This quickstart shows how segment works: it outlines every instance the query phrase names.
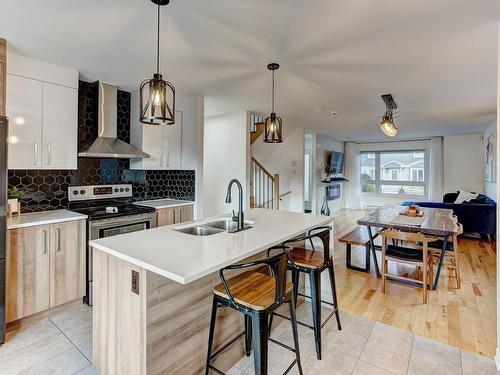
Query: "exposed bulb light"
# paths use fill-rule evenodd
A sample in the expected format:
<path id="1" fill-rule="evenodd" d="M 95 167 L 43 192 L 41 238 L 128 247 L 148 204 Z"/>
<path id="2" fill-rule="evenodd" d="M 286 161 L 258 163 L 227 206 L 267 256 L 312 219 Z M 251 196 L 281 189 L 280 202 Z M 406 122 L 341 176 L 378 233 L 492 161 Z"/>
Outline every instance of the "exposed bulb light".
<path id="1" fill-rule="evenodd" d="M 264 135 L 264 143 L 283 143 L 283 123 L 281 118 L 276 115 L 274 107 L 275 98 L 274 81 L 274 71 L 279 69 L 279 64 L 275 63 L 269 63 L 267 69 L 272 71 L 272 111 L 271 115 L 266 118 L 264 124 L 265 124 Z"/>
<path id="2" fill-rule="evenodd" d="M 398 133 L 398 129 L 395 125 L 392 117 L 392 113 L 386 112 L 381 123 L 380 124 L 380 128 L 384 134 L 390 137 L 395 137 Z"/>
<path id="3" fill-rule="evenodd" d="M 171 83 L 163 79 L 160 73 L 160 6 L 167 5 L 170 0 L 152 0 L 157 6 L 157 53 L 156 72 L 151 79 L 143 81 L 140 86 L 140 121 L 145 124 L 152 125 L 159 125 L 164 124 L 171 125 L 175 124 L 175 88 Z"/>

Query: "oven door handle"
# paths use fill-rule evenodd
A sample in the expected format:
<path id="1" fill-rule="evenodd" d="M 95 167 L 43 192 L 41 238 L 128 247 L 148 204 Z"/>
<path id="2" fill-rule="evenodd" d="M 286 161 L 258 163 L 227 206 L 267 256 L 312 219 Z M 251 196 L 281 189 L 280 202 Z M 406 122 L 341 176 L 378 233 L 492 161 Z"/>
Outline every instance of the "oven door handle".
<path id="1" fill-rule="evenodd" d="M 134 224 L 140 222 L 146 221 L 150 221 L 154 219 L 154 212 L 153 214 L 135 215 L 106 219 L 91 221 L 90 223 L 91 227 L 96 228 L 100 228 L 114 226 L 119 225 Z"/>

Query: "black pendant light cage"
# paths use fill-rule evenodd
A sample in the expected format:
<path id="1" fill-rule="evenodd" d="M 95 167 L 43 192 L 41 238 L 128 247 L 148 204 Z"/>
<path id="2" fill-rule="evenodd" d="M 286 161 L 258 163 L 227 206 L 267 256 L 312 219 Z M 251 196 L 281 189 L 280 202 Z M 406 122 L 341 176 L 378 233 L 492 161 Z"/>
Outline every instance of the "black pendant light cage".
<path id="1" fill-rule="evenodd" d="M 152 79 L 148 79 L 142 82 L 140 86 L 140 106 L 141 110 L 140 117 L 140 122 L 149 125 L 163 125 L 161 124 L 171 125 L 175 124 L 175 88 L 171 83 L 163 79 L 160 73 L 160 7 L 169 3 L 169 0 L 152 0 L 157 6 L 157 52 L 156 71 Z"/>
<path id="2" fill-rule="evenodd" d="M 272 114 L 265 119 L 264 142 L 267 143 L 283 143 L 283 122 L 281 118 L 275 114 L 275 95 L 274 74 L 275 70 L 279 69 L 279 64 L 275 63 L 270 63 L 267 67 L 272 73 Z"/>

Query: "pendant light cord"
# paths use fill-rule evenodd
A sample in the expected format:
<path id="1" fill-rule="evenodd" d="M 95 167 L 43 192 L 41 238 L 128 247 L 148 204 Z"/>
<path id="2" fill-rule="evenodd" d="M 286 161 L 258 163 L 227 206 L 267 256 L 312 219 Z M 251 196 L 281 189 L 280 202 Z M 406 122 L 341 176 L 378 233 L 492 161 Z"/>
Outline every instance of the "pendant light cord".
<path id="1" fill-rule="evenodd" d="M 275 107 L 275 95 L 274 78 L 274 69 L 272 72 L 272 113 L 276 112 L 275 111 L 274 109 Z"/>
<path id="2" fill-rule="evenodd" d="M 157 14 L 157 73 L 158 75 L 160 71 L 159 67 L 160 61 L 160 6 L 158 3 Z"/>

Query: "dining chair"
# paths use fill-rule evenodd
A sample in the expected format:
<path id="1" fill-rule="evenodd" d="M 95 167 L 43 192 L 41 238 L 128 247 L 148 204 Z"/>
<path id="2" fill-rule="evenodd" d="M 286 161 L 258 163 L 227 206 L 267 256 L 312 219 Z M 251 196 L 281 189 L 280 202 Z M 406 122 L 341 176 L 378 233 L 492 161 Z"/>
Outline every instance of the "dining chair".
<path id="1" fill-rule="evenodd" d="M 456 234 L 452 236 L 452 241 L 447 242 L 446 253 L 445 252 L 446 267 L 449 269 L 454 271 L 456 282 L 456 286 L 459 290 L 461 286 L 461 280 L 459 259 L 458 236 L 463 234 L 463 225 L 457 222 L 458 229 Z M 432 254 L 433 258 L 433 264 L 438 264 L 443 245 L 443 240 L 437 240 L 429 243 L 429 250 Z"/>
<path id="2" fill-rule="evenodd" d="M 423 303 L 426 304 L 428 299 L 428 284 L 432 285 L 433 277 L 433 269 L 432 252 L 429 252 L 428 246 L 429 242 L 437 241 L 435 237 L 428 237 L 421 233 L 416 233 L 402 232 L 390 229 L 386 229 L 381 232 L 382 238 L 382 292 L 386 294 L 387 284 L 388 281 L 393 281 L 414 286 L 422 286 L 423 290 Z M 422 279 L 415 278 L 415 279 L 396 274 L 388 273 L 388 261 L 393 262 L 411 265 L 422 269 Z M 402 246 L 402 244 L 409 244 L 414 243 L 415 247 Z"/>

